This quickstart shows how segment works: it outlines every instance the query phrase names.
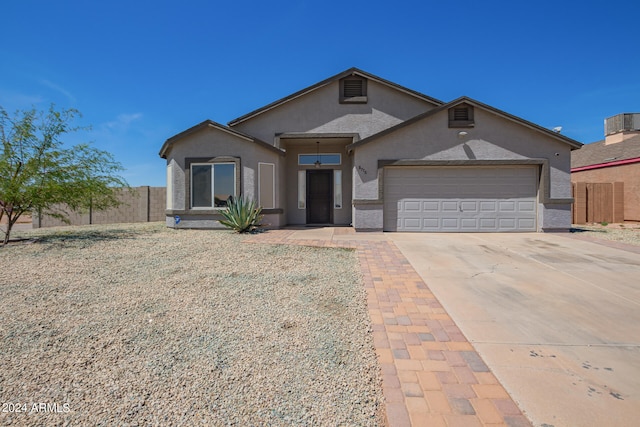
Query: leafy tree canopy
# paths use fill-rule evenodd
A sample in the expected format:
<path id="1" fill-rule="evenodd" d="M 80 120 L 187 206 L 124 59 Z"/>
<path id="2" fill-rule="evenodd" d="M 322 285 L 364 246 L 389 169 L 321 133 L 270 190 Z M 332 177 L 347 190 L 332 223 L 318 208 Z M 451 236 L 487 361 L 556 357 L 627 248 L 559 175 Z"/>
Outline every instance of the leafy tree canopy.
<path id="1" fill-rule="evenodd" d="M 0 105 L 0 220 L 6 219 L 4 234 L 3 245 L 8 243 L 12 227 L 23 213 L 38 213 L 51 215 L 62 219 L 66 218 L 59 205 L 64 204 L 74 211 L 80 211 L 90 208 L 100 210 L 119 205 L 117 194 L 119 188 L 128 187 L 126 182 L 119 174 L 123 169 L 110 153 L 94 148 L 87 143 L 65 148 L 63 137 L 82 129 L 72 123 L 82 115 L 75 109 L 57 110 L 53 104 L 47 111 L 28 110 L 16 112 L 12 117 Z"/>

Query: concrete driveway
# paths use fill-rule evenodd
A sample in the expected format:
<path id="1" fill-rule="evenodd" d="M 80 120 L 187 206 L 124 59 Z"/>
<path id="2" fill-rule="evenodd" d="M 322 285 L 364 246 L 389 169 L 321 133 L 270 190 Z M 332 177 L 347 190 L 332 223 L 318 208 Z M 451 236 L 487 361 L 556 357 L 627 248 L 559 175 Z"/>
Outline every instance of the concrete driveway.
<path id="1" fill-rule="evenodd" d="M 579 240 L 560 234 L 440 234 L 388 233 L 387 237 L 393 241 L 408 259 L 520 407 L 536 426 L 637 426 L 640 419 L 640 254 Z"/>

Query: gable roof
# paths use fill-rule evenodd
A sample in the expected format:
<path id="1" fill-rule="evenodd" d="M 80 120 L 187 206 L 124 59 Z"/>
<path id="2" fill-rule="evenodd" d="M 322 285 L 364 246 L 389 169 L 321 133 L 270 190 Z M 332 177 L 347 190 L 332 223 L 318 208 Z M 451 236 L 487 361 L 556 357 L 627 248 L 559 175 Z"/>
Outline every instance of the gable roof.
<path id="1" fill-rule="evenodd" d="M 331 77 L 276 101 L 233 120 L 228 123 L 229 126 L 234 126 L 288 102 L 298 98 L 341 79 L 351 76 L 358 76 L 366 79 L 371 80 L 435 105 L 438 106 L 443 104 L 443 102 L 434 98 L 384 79 L 374 75 L 353 67 Z"/>
<path id="2" fill-rule="evenodd" d="M 284 156 L 284 152 L 276 147 L 261 140 L 211 120 L 208 119 L 190 128 L 171 137 L 165 141 L 159 153 L 160 156 L 165 159 L 169 149 L 174 143 L 201 130 L 208 128 L 213 128 L 230 134 L 246 141 L 254 143 L 278 153 Z"/>
<path id="3" fill-rule="evenodd" d="M 606 145 L 604 140 L 585 145 L 578 150 L 572 152 L 571 163 L 571 168 L 573 169 L 591 166 L 601 166 L 599 167 L 611 166 L 625 160 L 640 159 L 640 134 L 623 141 Z"/>
<path id="4" fill-rule="evenodd" d="M 383 131 L 346 146 L 348 152 L 360 146 L 368 143 L 380 137 L 391 133 L 397 130 L 415 123 L 449 109 L 463 103 L 479 108 L 531 129 L 542 133 L 566 144 L 570 145 L 572 150 L 580 148 L 583 144 L 575 140 L 543 127 L 531 122 L 465 96 L 463 96 L 445 104 L 409 119 Z"/>

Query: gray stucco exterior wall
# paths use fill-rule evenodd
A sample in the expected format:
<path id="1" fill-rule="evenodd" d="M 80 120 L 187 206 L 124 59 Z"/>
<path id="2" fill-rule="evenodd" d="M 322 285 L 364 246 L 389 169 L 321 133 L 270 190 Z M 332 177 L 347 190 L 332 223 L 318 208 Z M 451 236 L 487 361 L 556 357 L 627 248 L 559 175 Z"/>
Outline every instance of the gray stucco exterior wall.
<path id="1" fill-rule="evenodd" d="M 339 99 L 339 81 L 317 89 L 310 94 L 287 102 L 276 109 L 267 111 L 249 120 L 236 124 L 234 128 L 270 143 L 274 141 L 275 136 L 284 133 L 343 133 L 358 134 L 361 140 L 435 107 L 433 104 L 394 90 L 386 86 L 370 80 L 368 83 L 366 104 L 340 104 Z"/>
<path id="2" fill-rule="evenodd" d="M 567 229 L 571 226 L 570 209 L 571 187 L 570 182 L 570 146 L 487 111 L 475 108 L 475 125 L 471 128 L 449 128 L 447 111 L 443 111 L 357 147 L 354 151 L 354 216 L 353 221 L 355 229 L 383 229 L 383 201 L 382 186 L 384 171 L 380 161 L 414 160 L 429 161 L 423 164 L 458 165 L 462 166 L 496 161 L 505 164 L 523 164 L 532 160 L 540 164 L 541 178 L 539 189 L 538 230 Z M 460 132 L 467 132 L 463 137 Z"/>
<path id="3" fill-rule="evenodd" d="M 275 205 L 265 211 L 265 222 L 272 227 L 312 223 L 307 216 L 307 207 L 298 206 L 299 171 L 314 170 L 314 165 L 298 165 L 298 154 L 336 153 L 341 155 L 341 165 L 320 164 L 319 170 L 340 170 L 342 174 L 342 207 L 333 199 L 332 224 L 352 225 L 358 230 L 382 230 L 384 226 L 384 176 L 386 166 L 450 166 L 463 167 L 524 165 L 531 174 L 527 178 L 530 191 L 528 205 L 533 206 L 534 180 L 537 175 L 537 231 L 566 230 L 571 224 L 571 203 L 570 164 L 571 150 L 582 144 L 468 98 L 460 98 L 447 104 L 356 69 L 351 69 L 232 121 L 229 127 L 208 120 L 167 140 L 161 151 L 168 164 L 166 223 L 171 227 L 202 228 L 219 228 L 220 209 L 192 209 L 190 198 L 190 162 L 214 162 L 219 160 L 236 163 L 236 194 L 256 198 L 259 194 L 259 163 L 269 163 L 263 170 L 274 171 Z M 325 210 L 329 184 L 325 174 L 306 174 L 311 179 L 324 178 L 317 212 Z M 364 80 L 363 91 L 356 95 L 347 94 L 345 80 Z M 452 120 L 455 106 L 472 105 L 470 118 Z M 405 178 L 400 178 L 399 188 L 405 185 Z M 175 216 L 180 216 L 180 223 L 176 225 Z M 424 181 L 417 181 L 416 187 L 422 186 Z M 497 178 L 498 187 L 504 181 Z"/>
<path id="4" fill-rule="evenodd" d="M 173 144 L 167 156 L 167 163 L 172 176 L 167 178 L 172 182 L 171 189 L 172 208 L 166 211 L 166 221 L 168 226 L 182 228 L 218 228 L 222 227 L 217 221 L 222 218 L 219 214 L 219 209 L 192 209 L 190 205 L 190 172 L 187 159 L 196 159 L 200 162 L 206 163 L 216 159 L 228 161 L 235 161 L 239 167 L 237 187 L 237 194 L 255 199 L 257 194 L 257 174 L 258 162 L 272 162 L 278 171 L 284 158 L 276 153 L 253 142 L 213 128 L 205 128 Z M 269 224 L 276 227 L 283 225 L 282 213 L 273 213 L 268 216 Z M 276 206 L 280 206 L 282 192 L 276 192 Z M 276 189 L 279 185 L 280 175 L 276 173 Z M 175 216 L 180 216 L 180 222 L 176 225 Z"/>

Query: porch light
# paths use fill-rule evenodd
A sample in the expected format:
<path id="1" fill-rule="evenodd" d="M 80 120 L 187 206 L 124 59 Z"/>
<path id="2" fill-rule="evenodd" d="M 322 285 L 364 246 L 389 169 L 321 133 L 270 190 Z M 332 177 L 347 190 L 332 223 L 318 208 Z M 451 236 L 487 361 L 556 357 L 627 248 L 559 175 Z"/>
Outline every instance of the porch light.
<path id="1" fill-rule="evenodd" d="M 320 142 L 318 140 L 317 143 L 317 160 L 314 162 L 315 168 L 320 168 L 321 164 L 319 153 L 319 146 Z"/>

